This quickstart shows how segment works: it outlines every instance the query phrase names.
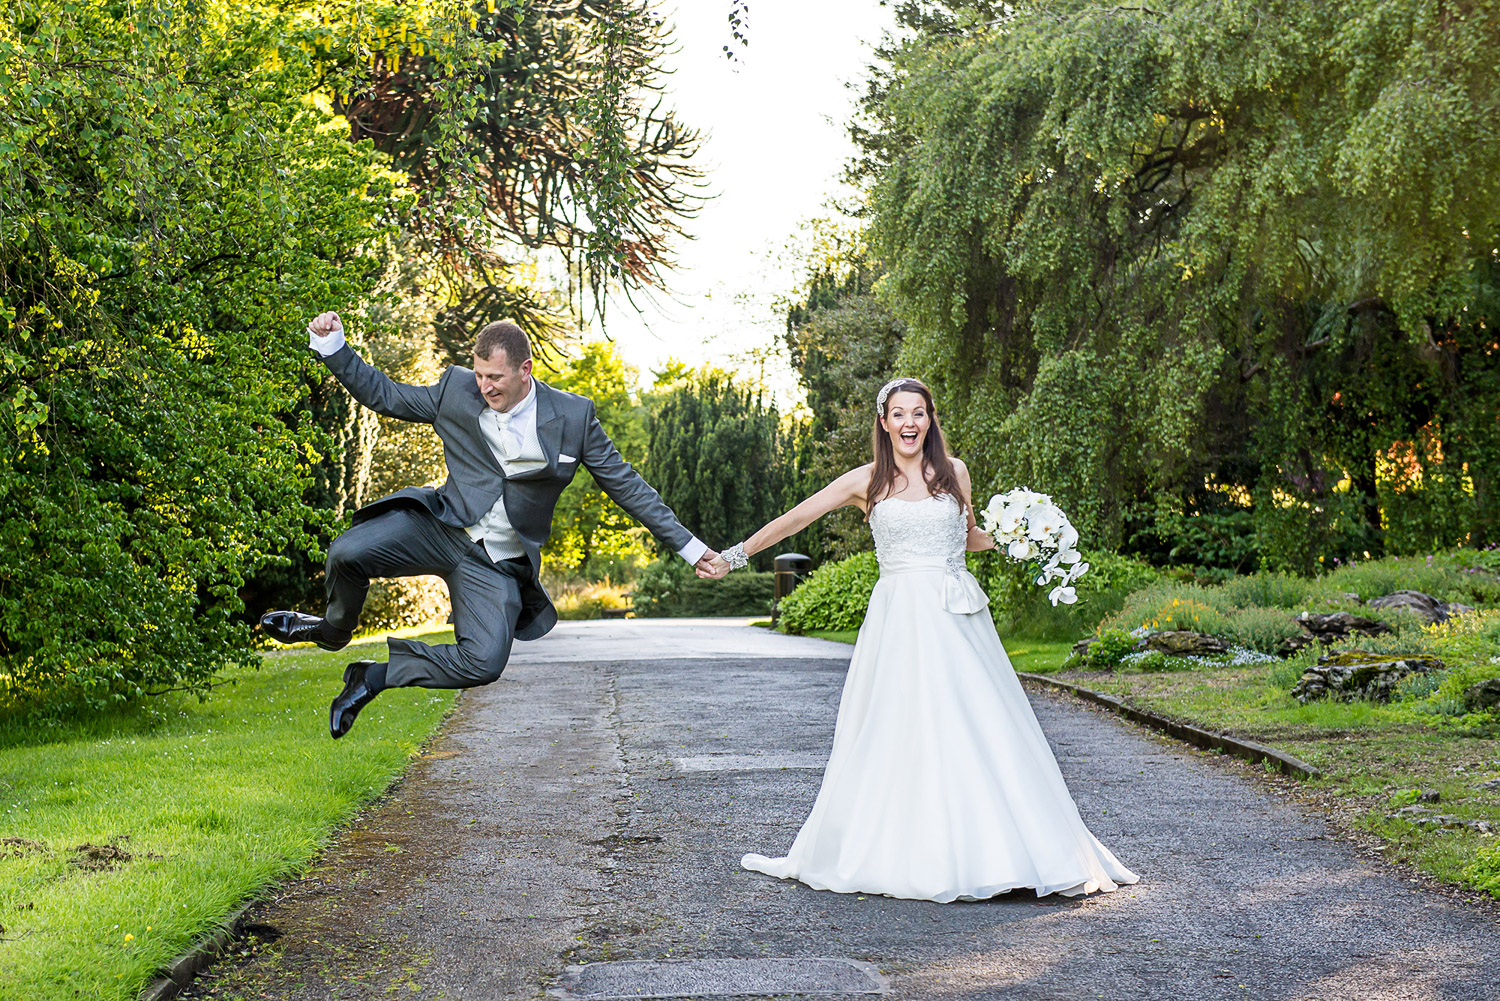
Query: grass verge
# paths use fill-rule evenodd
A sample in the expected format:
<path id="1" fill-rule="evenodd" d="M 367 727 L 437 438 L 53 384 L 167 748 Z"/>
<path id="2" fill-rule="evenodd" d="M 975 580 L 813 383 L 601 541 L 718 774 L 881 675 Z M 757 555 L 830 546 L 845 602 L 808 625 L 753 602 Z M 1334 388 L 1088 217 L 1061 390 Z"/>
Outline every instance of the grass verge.
<path id="1" fill-rule="evenodd" d="M 339 652 L 296 651 L 268 656 L 260 670 L 236 672 L 208 703 L 162 700 L 132 714 L 99 718 L 43 732 L 0 721 L 0 786 L 5 792 L 0 851 L 0 997 L 40 1001 L 132 999 L 161 969 L 246 899 L 303 868 L 337 827 L 390 785 L 455 702 L 453 694 L 406 688 L 385 693 L 361 713 L 357 726 L 336 744 L 327 733 L 328 703 L 341 687 L 341 668 L 352 659 L 383 656 L 383 644 L 368 643 Z"/>
<path id="2" fill-rule="evenodd" d="M 1015 670 L 1024 672 L 1051 673 L 1058 671 L 1070 650 L 1073 643 L 1041 640 L 1015 640 L 1004 643 Z M 810 630 L 804 635 L 832 641 L 853 644 L 858 636 L 857 631 L 830 631 Z"/>
<path id="3" fill-rule="evenodd" d="M 1391 815 L 1418 802 L 1419 794 L 1437 792 L 1438 801 L 1421 804 L 1431 812 L 1465 821 L 1485 821 L 1500 833 L 1500 726 L 1479 716 L 1451 717 L 1419 714 L 1406 704 L 1319 700 L 1303 705 L 1289 695 L 1298 673 L 1281 664 L 1236 666 L 1222 665 L 1172 672 L 1064 672 L 1059 676 L 1096 690 L 1124 697 L 1136 705 L 1207 728 L 1275 746 L 1323 770 L 1324 776 L 1303 786 L 1345 824 L 1381 837 L 1389 859 L 1411 865 L 1443 883 L 1488 890 L 1500 869 L 1485 861 L 1498 839 L 1470 828 L 1423 826 L 1414 818 Z"/>

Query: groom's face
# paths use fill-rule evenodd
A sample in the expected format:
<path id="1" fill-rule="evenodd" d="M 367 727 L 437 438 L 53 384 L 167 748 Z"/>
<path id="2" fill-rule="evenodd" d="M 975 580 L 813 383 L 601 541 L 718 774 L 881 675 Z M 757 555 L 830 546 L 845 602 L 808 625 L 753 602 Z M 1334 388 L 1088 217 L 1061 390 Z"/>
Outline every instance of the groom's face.
<path id="1" fill-rule="evenodd" d="M 473 368 L 479 390 L 490 407 L 497 411 L 506 412 L 522 401 L 529 391 L 532 366 L 532 361 L 529 357 L 517 365 L 513 364 L 503 350 L 496 350 L 488 359 L 475 354 Z"/>

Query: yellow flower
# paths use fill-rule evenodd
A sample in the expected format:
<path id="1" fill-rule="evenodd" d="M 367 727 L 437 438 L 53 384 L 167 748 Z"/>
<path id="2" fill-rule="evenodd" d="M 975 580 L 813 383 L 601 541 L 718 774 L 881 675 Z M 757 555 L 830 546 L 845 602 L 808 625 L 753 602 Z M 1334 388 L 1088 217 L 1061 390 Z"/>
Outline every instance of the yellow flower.
<path id="1" fill-rule="evenodd" d="M 131 941 L 135 938 L 133 934 L 127 933 L 123 939 L 127 942 Z"/>

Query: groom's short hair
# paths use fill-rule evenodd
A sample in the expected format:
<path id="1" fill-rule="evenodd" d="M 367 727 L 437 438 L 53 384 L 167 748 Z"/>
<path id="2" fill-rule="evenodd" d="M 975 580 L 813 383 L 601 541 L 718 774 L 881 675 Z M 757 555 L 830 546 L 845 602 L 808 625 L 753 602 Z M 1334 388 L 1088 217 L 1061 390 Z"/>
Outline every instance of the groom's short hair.
<path id="1" fill-rule="evenodd" d="M 524 361 L 532 357 L 529 339 L 524 331 L 513 321 L 503 320 L 489 323 L 478 332 L 474 346 L 474 355 L 487 360 L 492 358 L 496 349 L 503 351 L 508 362 L 513 366 L 518 366 Z"/>

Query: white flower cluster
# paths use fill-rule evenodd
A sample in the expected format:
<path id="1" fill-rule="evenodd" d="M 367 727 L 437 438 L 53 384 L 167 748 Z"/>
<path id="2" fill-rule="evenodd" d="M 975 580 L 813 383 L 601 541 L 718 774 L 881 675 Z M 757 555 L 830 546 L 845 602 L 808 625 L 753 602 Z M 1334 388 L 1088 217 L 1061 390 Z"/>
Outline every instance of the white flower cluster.
<path id="1" fill-rule="evenodd" d="M 1202 667 L 1225 666 L 1242 666 L 1278 662 L 1281 658 L 1240 646 L 1232 646 L 1224 654 L 1210 655 L 1176 655 L 1169 658 L 1174 661 Z M 1133 666 L 1156 652 L 1148 649 L 1135 651 L 1126 654 L 1120 658 L 1120 665 L 1125 666 Z"/>
<path id="2" fill-rule="evenodd" d="M 1073 583 L 1090 568 L 1077 549 L 1078 532 L 1048 495 L 1037 493 L 1025 488 L 1016 488 L 1006 493 L 993 496 L 981 515 L 982 528 L 1013 561 L 1031 564 L 1036 571 L 1036 585 L 1056 584 L 1048 596 L 1053 605 L 1074 603 L 1077 599 Z"/>

